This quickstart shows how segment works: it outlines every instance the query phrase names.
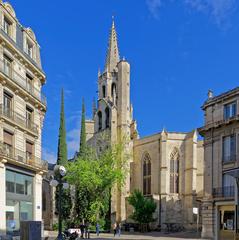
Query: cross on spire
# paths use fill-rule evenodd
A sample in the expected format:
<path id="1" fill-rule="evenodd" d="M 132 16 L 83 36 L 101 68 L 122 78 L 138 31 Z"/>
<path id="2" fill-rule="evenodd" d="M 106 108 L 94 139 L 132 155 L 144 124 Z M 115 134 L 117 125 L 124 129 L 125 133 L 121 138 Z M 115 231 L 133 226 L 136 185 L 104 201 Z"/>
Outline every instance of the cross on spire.
<path id="1" fill-rule="evenodd" d="M 105 67 L 105 71 L 112 72 L 117 65 L 118 62 L 120 61 L 119 52 L 117 40 L 117 35 L 115 27 L 114 18 L 114 16 L 112 16 L 112 27 L 111 27 L 109 39 L 107 53 Z"/>

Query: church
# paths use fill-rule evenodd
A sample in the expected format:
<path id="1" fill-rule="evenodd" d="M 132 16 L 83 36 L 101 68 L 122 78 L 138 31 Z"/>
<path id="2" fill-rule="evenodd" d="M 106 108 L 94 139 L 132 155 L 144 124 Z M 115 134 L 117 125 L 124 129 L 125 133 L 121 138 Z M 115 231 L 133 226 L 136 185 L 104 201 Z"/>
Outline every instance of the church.
<path id="1" fill-rule="evenodd" d="M 92 146 L 97 146 L 104 143 L 99 142 L 100 137 L 103 133 L 108 135 L 111 143 L 115 143 L 120 142 L 125 136 L 128 140 L 124 150 L 131 155 L 128 165 L 129 169 L 124 187 L 116 193 L 112 194 L 111 205 L 111 221 L 131 222 L 130 217 L 132 210 L 127 201 L 130 194 L 136 189 L 141 190 L 145 196 L 153 199 L 157 205 L 157 209 L 154 215 L 155 222 L 151 225 L 156 228 L 158 227 L 165 228 L 167 223 L 176 223 L 187 229 L 191 229 L 196 227 L 200 214 L 201 201 L 203 196 L 204 162 L 203 142 L 198 140 L 198 135 L 196 129 L 189 132 L 170 132 L 164 129 L 160 132 L 150 136 L 140 138 L 137 129 L 136 121 L 133 116 L 133 107 L 131 103 L 130 80 L 130 63 L 126 60 L 120 58 L 118 44 L 117 35 L 114 20 L 110 32 L 104 71 L 98 73 L 98 94 L 97 105 L 93 109 L 93 118 L 86 121 L 86 131 L 88 144 Z"/>

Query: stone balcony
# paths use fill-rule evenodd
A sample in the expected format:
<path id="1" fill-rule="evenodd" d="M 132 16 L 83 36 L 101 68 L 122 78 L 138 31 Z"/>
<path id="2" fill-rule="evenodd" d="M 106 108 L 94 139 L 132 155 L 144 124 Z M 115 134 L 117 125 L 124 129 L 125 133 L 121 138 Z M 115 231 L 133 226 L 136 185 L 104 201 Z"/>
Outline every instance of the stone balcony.
<path id="1" fill-rule="evenodd" d="M 239 120 L 239 114 L 236 115 L 230 118 L 226 119 L 218 120 L 220 121 L 209 122 L 204 126 L 200 128 L 198 128 L 199 133 L 202 135 L 205 135 L 203 134 L 213 128 L 216 129 L 214 128 L 219 128 L 235 122 L 238 122 Z"/>
<path id="2" fill-rule="evenodd" d="M 27 168 L 31 170 L 43 171 L 47 171 L 48 169 L 48 162 L 41 159 L 27 152 L 24 152 L 18 149 L 8 145 L 1 142 L 0 143 L 0 161 L 4 162 L 2 163 L 7 163 L 20 166 L 21 167 Z"/>
<path id="3" fill-rule="evenodd" d="M 38 125 L 37 125 L 32 121 L 23 116 L 18 113 L 14 112 L 14 111 L 3 106 L 3 104 L 0 104 L 0 118 L 1 118 L 6 121 L 13 125 L 15 125 L 21 128 L 25 131 L 27 131 L 35 136 L 38 136 Z"/>
<path id="4" fill-rule="evenodd" d="M 2 60 L 0 60 L 0 73 L 1 73 L 6 77 L 12 81 L 20 87 L 29 94 L 30 94 L 30 96 L 38 100 L 39 101 L 46 107 L 47 103 L 45 95 L 40 91 L 33 86 L 34 85 L 30 85 L 27 83 L 27 79 L 26 76 L 24 77 L 15 71 L 12 66 L 6 66 Z"/>

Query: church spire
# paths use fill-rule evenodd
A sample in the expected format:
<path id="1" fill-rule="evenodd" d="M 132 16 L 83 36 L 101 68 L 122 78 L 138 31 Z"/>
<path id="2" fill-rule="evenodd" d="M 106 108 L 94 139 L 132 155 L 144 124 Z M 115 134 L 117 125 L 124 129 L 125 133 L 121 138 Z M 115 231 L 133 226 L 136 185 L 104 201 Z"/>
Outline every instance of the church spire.
<path id="1" fill-rule="evenodd" d="M 114 68 L 115 68 L 118 62 L 120 61 L 119 52 L 117 40 L 117 35 L 114 22 L 114 18 L 113 17 L 112 26 L 110 32 L 109 40 L 108 45 L 106 61 L 105 66 L 105 71 L 107 71 L 112 72 Z"/>

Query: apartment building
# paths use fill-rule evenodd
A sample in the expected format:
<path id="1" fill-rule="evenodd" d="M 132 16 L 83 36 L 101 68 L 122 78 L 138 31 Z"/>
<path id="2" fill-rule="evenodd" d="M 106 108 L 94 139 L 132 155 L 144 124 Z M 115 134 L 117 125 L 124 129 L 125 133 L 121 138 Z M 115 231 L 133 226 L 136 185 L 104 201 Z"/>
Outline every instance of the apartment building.
<path id="1" fill-rule="evenodd" d="M 208 98 L 202 108 L 205 114 L 205 123 L 203 127 L 199 129 L 200 134 L 204 137 L 204 161 L 205 165 L 204 172 L 204 192 L 202 214 L 202 237 L 217 239 L 234 239 L 235 229 L 235 222 L 236 218 L 235 213 L 235 179 L 229 174 L 230 170 L 237 169 L 239 165 L 238 157 L 239 151 L 238 145 L 239 141 L 239 103 L 239 88 L 236 88 L 214 97 L 211 91 L 209 91 Z"/>
<path id="2" fill-rule="evenodd" d="M 40 52 L 40 48 L 33 31 L 29 28 L 25 28 L 19 23 L 14 10 L 10 4 L 0 0 L 0 187 L 0 233 L 13 232 L 19 232 L 20 220 L 42 220 L 42 176 L 47 170 L 47 162 L 43 161 L 41 157 L 41 139 L 44 116 L 46 111 L 46 100 L 41 91 L 42 86 L 45 84 L 46 78 L 41 66 Z"/>

